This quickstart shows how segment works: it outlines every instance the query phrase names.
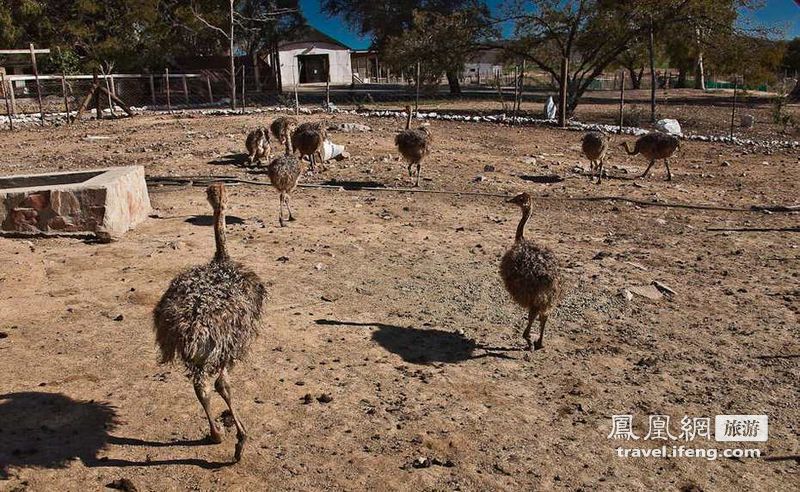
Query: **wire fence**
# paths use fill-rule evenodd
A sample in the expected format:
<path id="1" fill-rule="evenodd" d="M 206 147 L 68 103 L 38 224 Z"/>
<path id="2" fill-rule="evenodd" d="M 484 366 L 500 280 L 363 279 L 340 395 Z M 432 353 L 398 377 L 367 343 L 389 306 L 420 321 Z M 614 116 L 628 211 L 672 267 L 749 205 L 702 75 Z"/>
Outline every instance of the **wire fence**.
<path id="1" fill-rule="evenodd" d="M 42 120 L 58 121 L 67 113 L 74 116 L 82 106 L 85 112 L 93 112 L 96 105 L 102 109 L 101 115 L 116 114 L 123 109 L 112 100 L 112 95 L 129 107 L 139 110 L 174 110 L 231 107 L 231 93 L 229 71 L 203 71 L 196 73 L 81 75 L 5 75 L 0 88 L 0 127 L 12 126 L 10 115 L 20 117 L 26 122 L 35 121 L 42 112 Z M 324 84 L 304 84 L 297 87 L 286 87 L 283 92 L 262 89 L 271 85 L 258 79 L 252 71 L 239 69 L 236 78 L 236 109 L 263 107 L 325 106 L 329 104 L 363 107 L 375 104 L 412 103 L 419 97 L 425 100 L 464 100 L 460 105 L 465 111 L 486 109 L 488 101 L 500 102 L 502 111 L 510 110 L 517 114 L 524 102 L 528 111 L 541 112 L 540 105 L 550 94 L 556 99 L 558 87 L 550 73 L 528 71 L 523 75 L 496 71 L 494 78 L 483 78 L 479 84 L 465 80 L 461 94 L 451 94 L 445 84 L 420 87 L 418 96 L 414 81 L 405 80 L 397 84 L 379 83 L 331 87 Z M 623 83 L 627 91 L 635 86 L 626 70 L 615 73 L 598 77 L 589 86 L 590 91 L 612 91 L 605 94 L 593 94 L 589 99 L 607 107 L 602 112 L 584 113 L 580 117 L 606 124 L 622 121 L 633 126 L 645 125 L 650 119 L 646 103 L 641 98 L 636 102 L 625 99 L 625 112 L 619 113 L 615 108 Z M 725 116 L 722 112 L 704 117 L 691 108 L 678 111 L 677 106 L 669 107 L 673 87 L 677 86 L 677 75 L 669 71 L 660 71 L 656 80 L 658 90 L 658 117 L 677 118 L 691 126 L 734 132 L 733 125 L 744 126 L 734 106 L 733 115 Z M 787 128 L 797 132 L 798 119 L 782 109 L 763 108 L 763 101 L 741 94 L 743 82 L 709 77 L 706 84 L 708 88 L 739 88 L 738 110 L 756 114 L 756 105 L 761 104 L 761 113 L 756 115 L 760 122 L 767 123 L 778 115 L 786 113 L 786 122 L 765 129 L 786 132 Z M 638 88 L 650 89 L 650 78 L 645 73 Z M 730 106 L 728 101 L 710 99 L 704 104 Z M 784 89 L 794 87 L 794 78 L 782 81 Z M 92 91 L 98 85 L 106 91 Z M 760 91 L 764 87 L 744 87 Z M 692 86 L 692 79 L 687 79 L 687 85 Z"/>

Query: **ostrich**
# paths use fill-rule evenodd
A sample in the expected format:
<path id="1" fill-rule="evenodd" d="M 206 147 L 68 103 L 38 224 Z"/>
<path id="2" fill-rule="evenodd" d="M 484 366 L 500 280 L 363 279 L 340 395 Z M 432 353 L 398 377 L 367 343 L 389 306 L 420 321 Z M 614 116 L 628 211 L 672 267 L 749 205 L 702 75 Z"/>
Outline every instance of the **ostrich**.
<path id="1" fill-rule="evenodd" d="M 263 158 L 267 157 L 270 153 L 269 133 L 267 129 L 262 127 L 259 127 L 248 134 L 246 141 L 246 146 L 248 153 L 248 163 L 253 164 L 256 160 L 260 163 Z"/>
<path id="2" fill-rule="evenodd" d="M 582 142 L 582 150 L 584 154 L 590 161 L 590 180 L 594 175 L 597 168 L 597 184 L 601 182 L 603 170 L 603 166 L 606 152 L 608 147 L 608 140 L 606 136 L 599 132 L 589 132 L 584 135 Z"/>
<path id="3" fill-rule="evenodd" d="M 668 160 L 674 153 L 679 146 L 679 141 L 677 137 L 659 132 L 651 132 L 637 139 L 634 149 L 631 151 L 626 141 L 622 144 L 629 155 L 635 155 L 640 153 L 650 162 L 647 168 L 641 176 L 642 178 L 646 177 L 657 159 L 664 159 L 667 175 L 666 181 L 671 181 L 672 177 Z"/>
<path id="4" fill-rule="evenodd" d="M 214 228 L 217 253 L 209 263 L 190 268 L 175 277 L 154 310 L 154 329 L 161 356 L 161 364 L 174 361 L 177 357 L 181 359 L 194 385 L 195 392 L 206 414 L 210 427 L 210 440 L 215 443 L 222 442 L 222 436 L 212 416 L 209 378 L 216 377 L 214 387 L 226 403 L 236 425 L 237 437 L 234 460 L 239 462 L 247 436 L 245 428 L 234 412 L 231 401 L 231 390 L 227 374 L 236 361 L 244 357 L 259 330 L 262 307 L 267 295 L 266 288 L 257 274 L 231 259 L 226 249 L 225 225 L 226 191 L 222 184 L 212 184 L 207 190 L 207 198 L 214 211 Z"/>
<path id="5" fill-rule="evenodd" d="M 419 129 L 410 129 L 410 125 L 412 116 L 411 107 L 407 105 L 405 108 L 407 115 L 405 129 L 398 134 L 395 139 L 395 143 L 399 151 L 403 157 L 408 163 L 408 170 L 409 176 L 412 176 L 412 167 L 416 163 L 416 176 L 415 187 L 419 186 L 421 170 L 421 162 L 430 152 L 432 140 L 432 136 L 427 126 L 423 126 Z"/>
<path id="6" fill-rule="evenodd" d="M 284 226 L 283 211 L 284 202 L 289 214 L 289 221 L 295 220 L 293 216 L 289 203 L 290 194 L 296 187 L 302 171 L 300 163 L 296 157 L 292 155 L 288 140 L 286 143 L 286 153 L 272 160 L 267 169 L 268 174 L 272 184 L 280 193 L 279 216 L 279 223 L 282 228 Z"/>
<path id="7" fill-rule="evenodd" d="M 530 194 L 522 193 L 507 201 L 519 206 L 522 211 L 522 217 L 517 228 L 515 243 L 503 256 L 500 267 L 500 273 L 506 288 L 516 303 L 529 310 L 527 326 L 523 334 L 527 344 L 527 350 L 542 348 L 544 328 L 550 312 L 558 301 L 561 293 L 561 279 L 557 260 L 552 251 L 524 238 L 524 228 L 531 214 L 532 200 Z M 532 345 L 530 333 L 533 321 L 538 315 L 540 326 L 539 338 Z"/>
<path id="8" fill-rule="evenodd" d="M 319 155 L 320 161 L 322 160 L 323 143 L 327 138 L 327 132 L 321 122 L 315 122 L 311 123 L 304 123 L 298 126 L 291 135 L 291 142 L 292 148 L 300 153 L 300 157 L 308 156 L 310 160 L 310 170 L 315 171 L 315 156 Z"/>
<path id="9" fill-rule="evenodd" d="M 290 137 L 298 123 L 296 119 L 292 117 L 281 116 L 277 118 L 271 123 L 270 128 L 272 134 L 281 145 L 291 144 Z"/>

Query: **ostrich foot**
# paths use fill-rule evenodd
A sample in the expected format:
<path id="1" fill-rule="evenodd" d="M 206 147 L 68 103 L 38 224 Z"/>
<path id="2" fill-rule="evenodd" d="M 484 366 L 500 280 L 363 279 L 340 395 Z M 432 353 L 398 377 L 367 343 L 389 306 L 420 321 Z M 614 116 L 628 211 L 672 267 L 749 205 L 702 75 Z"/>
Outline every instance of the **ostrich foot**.
<path id="1" fill-rule="evenodd" d="M 543 343 L 541 339 L 540 339 L 533 343 L 533 349 L 534 351 L 543 349 Z"/>

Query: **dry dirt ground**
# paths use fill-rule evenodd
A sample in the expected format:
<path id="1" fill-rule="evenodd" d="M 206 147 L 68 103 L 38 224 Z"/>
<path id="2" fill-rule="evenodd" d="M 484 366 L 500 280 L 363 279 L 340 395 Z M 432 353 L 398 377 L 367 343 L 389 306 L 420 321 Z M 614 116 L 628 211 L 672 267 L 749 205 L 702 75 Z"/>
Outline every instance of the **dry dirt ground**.
<path id="1" fill-rule="evenodd" d="M 142 490 L 793 490 L 800 485 L 799 317 L 800 305 L 798 232 L 799 214 L 685 209 L 581 198 L 614 195 L 663 203 L 687 203 L 746 208 L 753 204 L 799 204 L 800 164 L 797 150 L 755 155 L 729 145 L 686 142 L 673 162 L 674 181 L 667 184 L 660 164 L 648 180 L 633 179 L 645 162 L 614 147 L 608 165 L 614 177 L 597 186 L 571 170 L 581 164 L 579 133 L 552 129 L 432 122 L 437 147 L 423 167 L 422 189 L 509 195 L 525 190 L 535 195 L 535 210 L 526 235 L 555 250 L 567 282 L 565 295 L 546 332 L 544 350 L 529 355 L 521 351 L 524 313 L 511 303 L 498 277 L 499 258 L 512 242 L 519 215 L 498 196 L 298 188 L 292 201 L 299 220 L 279 229 L 276 192 L 266 185 L 230 186 L 229 241 L 233 256 L 253 268 L 271 285 L 264 326 L 250 356 L 233 370 L 234 401 L 251 434 L 242 463 L 229 466 L 236 437 L 229 426 L 223 445 L 204 444 L 208 424 L 181 367 L 158 367 L 151 325 L 152 308 L 176 272 L 211 258 L 214 244 L 203 187 L 151 186 L 154 216 L 115 243 L 91 244 L 73 239 L 0 240 L 0 490 L 98 490 L 123 477 Z M 248 129 L 275 115 L 219 117 L 147 116 L 44 130 L 30 128 L 0 137 L 2 174 L 142 164 L 150 176 L 226 175 L 268 183 L 265 174 L 235 165 Z M 760 448 L 766 459 L 619 458 L 613 449 L 625 442 L 608 440 L 614 414 L 633 414 L 635 433 L 644 437 L 650 414 L 671 415 L 671 433 L 678 435 L 682 416 L 709 417 L 719 414 L 768 414 L 769 442 L 733 445 L 737 448 Z M 321 115 L 300 118 L 369 124 L 371 133 L 331 134 L 352 153 L 352 159 L 332 163 L 305 183 L 354 181 L 406 187 L 410 182 L 392 144 L 400 120 Z M 676 294 L 626 299 L 620 290 L 650 286 L 654 280 L 670 286 Z M 561 183 L 537 183 L 534 176 L 563 176 Z M 708 228 L 760 228 L 761 232 L 721 232 Z M 689 447 L 723 447 L 699 437 Z M 636 442 L 643 448 L 661 446 L 661 441 Z M 215 396 L 215 414 L 221 414 L 224 403 Z M 333 398 L 326 404 L 316 400 L 323 392 Z"/>

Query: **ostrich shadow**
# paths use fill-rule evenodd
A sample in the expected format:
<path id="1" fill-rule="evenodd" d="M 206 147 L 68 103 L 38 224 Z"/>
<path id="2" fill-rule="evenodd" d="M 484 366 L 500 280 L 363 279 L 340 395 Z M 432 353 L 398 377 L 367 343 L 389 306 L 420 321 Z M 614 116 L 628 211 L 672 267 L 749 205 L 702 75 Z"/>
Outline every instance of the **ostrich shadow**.
<path id="1" fill-rule="evenodd" d="M 319 319 L 315 321 L 317 325 L 338 326 L 371 327 L 378 328 L 372 334 L 372 339 L 381 346 L 387 350 L 398 355 L 406 362 L 423 365 L 437 362 L 446 363 L 456 363 L 468 360 L 489 357 L 508 359 L 514 358 L 496 351 L 510 350 L 508 349 L 489 347 L 479 344 L 459 333 L 435 329 L 420 329 L 380 323 L 364 323 L 360 322 Z M 483 350 L 485 353 L 475 354 L 476 350 Z"/>
<path id="2" fill-rule="evenodd" d="M 196 215 L 188 218 L 184 222 L 197 226 L 213 226 L 213 216 L 209 215 Z M 237 216 L 226 215 L 225 219 L 226 225 L 239 225 L 244 224 L 244 219 Z"/>
<path id="3" fill-rule="evenodd" d="M 202 444 L 202 441 L 178 441 L 170 443 L 159 443 L 112 436 L 108 433 L 120 425 L 115 406 L 105 402 L 75 400 L 63 394 L 40 392 L 19 392 L 0 395 L 0 479 L 8 479 L 8 467 L 58 469 L 68 467 L 73 460 L 80 459 L 87 467 L 110 466 L 194 465 L 204 468 L 218 468 L 231 463 L 215 463 L 199 459 L 149 460 L 141 462 L 96 457 L 109 444 L 151 446 L 189 446 Z"/>
<path id="4" fill-rule="evenodd" d="M 224 155 L 214 159 L 208 161 L 209 164 L 214 165 L 225 165 L 244 166 L 247 164 L 248 154 L 242 153 L 233 153 L 231 154 Z"/>

